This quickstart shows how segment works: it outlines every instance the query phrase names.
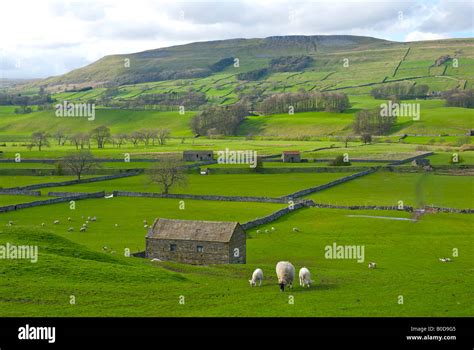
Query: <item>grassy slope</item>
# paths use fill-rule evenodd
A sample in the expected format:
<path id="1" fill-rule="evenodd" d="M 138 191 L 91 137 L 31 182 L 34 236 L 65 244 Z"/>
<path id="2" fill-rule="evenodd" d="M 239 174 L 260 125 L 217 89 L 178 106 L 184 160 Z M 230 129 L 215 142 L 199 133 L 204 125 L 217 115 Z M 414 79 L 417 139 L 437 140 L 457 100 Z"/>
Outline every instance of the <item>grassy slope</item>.
<path id="1" fill-rule="evenodd" d="M 267 234 L 255 234 L 247 243 L 248 265 L 196 267 L 173 263 L 152 264 L 144 260 L 97 252 L 52 234 L 31 228 L 18 229 L 0 228 L 1 242 L 39 245 L 39 262 L 35 264 L 24 261 L 0 260 L 2 279 L 0 304 L 3 316 L 254 316 L 472 316 L 474 311 L 470 298 L 471 273 L 472 263 L 469 258 L 474 253 L 471 234 L 472 218 L 459 215 L 426 216 L 418 223 L 346 217 L 351 211 L 306 209 L 274 223 L 277 231 Z M 310 290 L 295 286 L 291 292 L 279 293 L 273 267 L 278 260 L 291 260 L 297 268 L 305 265 L 311 269 L 316 284 Z M 365 246 L 365 263 L 358 263 L 353 260 L 324 260 L 324 247 L 334 242 L 341 244 L 361 244 Z M 249 288 L 247 280 L 255 267 L 261 267 L 266 275 L 262 288 Z M 445 264 L 439 262 L 438 257 L 451 256 L 452 247 L 459 248 L 460 254 L 453 263 Z M 367 269 L 367 261 L 377 261 L 377 270 Z M 69 305 L 70 294 L 76 297 L 76 305 Z M 185 305 L 178 305 L 179 295 L 185 296 Z M 405 298 L 403 306 L 396 303 L 400 294 Z M 288 303 L 288 295 L 294 296 L 294 306 Z M 296 225 L 300 228 L 299 234 L 290 229 Z M 363 214 L 379 215 L 381 213 L 365 212 Z M 399 213 L 387 214 L 383 215 L 404 215 Z"/>
<path id="2" fill-rule="evenodd" d="M 353 181 L 308 196 L 316 202 L 344 205 L 362 205 L 366 204 L 373 205 L 396 205 L 401 199 L 405 205 L 413 206 L 430 205 L 460 208 L 474 208 L 473 196 L 465 194 L 474 193 L 474 183 L 471 176 L 450 176 L 421 173 L 414 174 L 378 172 Z"/>

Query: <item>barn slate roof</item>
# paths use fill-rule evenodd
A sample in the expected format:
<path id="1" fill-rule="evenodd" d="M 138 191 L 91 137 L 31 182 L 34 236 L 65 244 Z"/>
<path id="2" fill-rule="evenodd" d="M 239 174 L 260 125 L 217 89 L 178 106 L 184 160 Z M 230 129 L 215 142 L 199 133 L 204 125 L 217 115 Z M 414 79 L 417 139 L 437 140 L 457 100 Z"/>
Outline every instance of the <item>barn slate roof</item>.
<path id="1" fill-rule="evenodd" d="M 162 218 L 156 220 L 145 238 L 159 239 L 182 240 L 218 242 L 229 242 L 235 230 L 239 224 L 238 222 L 205 221 L 189 220 L 160 219 Z"/>

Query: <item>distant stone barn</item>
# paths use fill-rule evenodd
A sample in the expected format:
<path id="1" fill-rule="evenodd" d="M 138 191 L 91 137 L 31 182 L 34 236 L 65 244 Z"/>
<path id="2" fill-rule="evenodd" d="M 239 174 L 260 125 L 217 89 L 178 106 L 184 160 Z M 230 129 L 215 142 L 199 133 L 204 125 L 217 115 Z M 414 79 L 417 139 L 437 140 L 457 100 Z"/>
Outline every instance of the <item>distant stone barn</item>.
<path id="1" fill-rule="evenodd" d="M 301 155 L 299 151 L 284 151 L 282 154 L 282 161 L 284 162 L 288 162 L 292 163 L 295 162 L 300 162 L 301 160 Z"/>
<path id="2" fill-rule="evenodd" d="M 155 258 L 166 261 L 167 260 L 197 265 L 220 264 L 246 264 L 246 235 L 245 231 L 238 222 L 223 222 L 184 220 L 157 219 L 149 231 L 146 237 L 146 248 L 145 257 L 151 259 Z"/>
<path id="3" fill-rule="evenodd" d="M 191 162 L 200 161 L 212 160 L 213 158 L 213 151 L 205 150 L 198 150 L 194 151 L 184 151 L 183 154 L 183 160 Z"/>
<path id="4" fill-rule="evenodd" d="M 411 164 L 415 167 L 419 167 L 430 166 L 430 160 L 425 158 L 420 158 L 413 160 Z"/>

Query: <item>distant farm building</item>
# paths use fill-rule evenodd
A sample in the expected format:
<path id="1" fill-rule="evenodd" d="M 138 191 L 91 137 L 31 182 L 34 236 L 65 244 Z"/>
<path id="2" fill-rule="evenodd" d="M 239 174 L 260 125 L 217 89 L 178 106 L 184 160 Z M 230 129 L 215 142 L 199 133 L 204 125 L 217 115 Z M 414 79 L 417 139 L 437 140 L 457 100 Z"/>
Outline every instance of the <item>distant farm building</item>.
<path id="1" fill-rule="evenodd" d="M 201 161 L 212 160 L 213 158 L 213 151 L 205 150 L 207 151 L 201 150 L 197 151 L 184 151 L 183 154 L 183 160 L 186 161 L 192 162 L 193 161 Z"/>
<path id="2" fill-rule="evenodd" d="M 282 154 L 282 161 L 284 162 L 288 162 L 292 163 L 295 162 L 300 162 L 301 160 L 301 155 L 299 151 L 284 151 Z"/>
<path id="3" fill-rule="evenodd" d="M 412 161 L 412 166 L 422 167 L 429 166 L 430 166 L 430 162 L 429 159 L 424 158 L 420 158 Z"/>
<path id="4" fill-rule="evenodd" d="M 183 220 L 157 219 L 149 231 L 146 237 L 146 258 L 167 261 L 167 260 L 197 265 L 218 264 L 246 264 L 246 234 L 244 230 L 238 222 L 226 222 Z"/>

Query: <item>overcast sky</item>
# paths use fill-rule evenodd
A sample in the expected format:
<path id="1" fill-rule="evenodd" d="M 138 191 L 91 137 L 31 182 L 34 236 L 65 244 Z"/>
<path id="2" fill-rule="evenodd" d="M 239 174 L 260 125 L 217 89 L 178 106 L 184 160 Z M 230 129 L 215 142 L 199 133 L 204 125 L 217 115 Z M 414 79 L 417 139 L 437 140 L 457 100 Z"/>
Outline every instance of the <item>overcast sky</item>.
<path id="1" fill-rule="evenodd" d="M 0 77 L 11 78 L 40 78 L 64 73 L 92 62 L 106 55 L 135 52 L 191 42 L 235 38 L 252 38 L 279 35 L 315 35 L 342 34 L 371 36 L 396 41 L 411 41 L 443 38 L 474 37 L 473 30 L 474 5 L 472 1 L 454 1 L 442 0 L 420 1 L 294 1 L 250 0 L 209 2 L 199 1 L 178 2 L 155 0 L 91 0 L 71 1 L 41 0 L 0 0 Z"/>

